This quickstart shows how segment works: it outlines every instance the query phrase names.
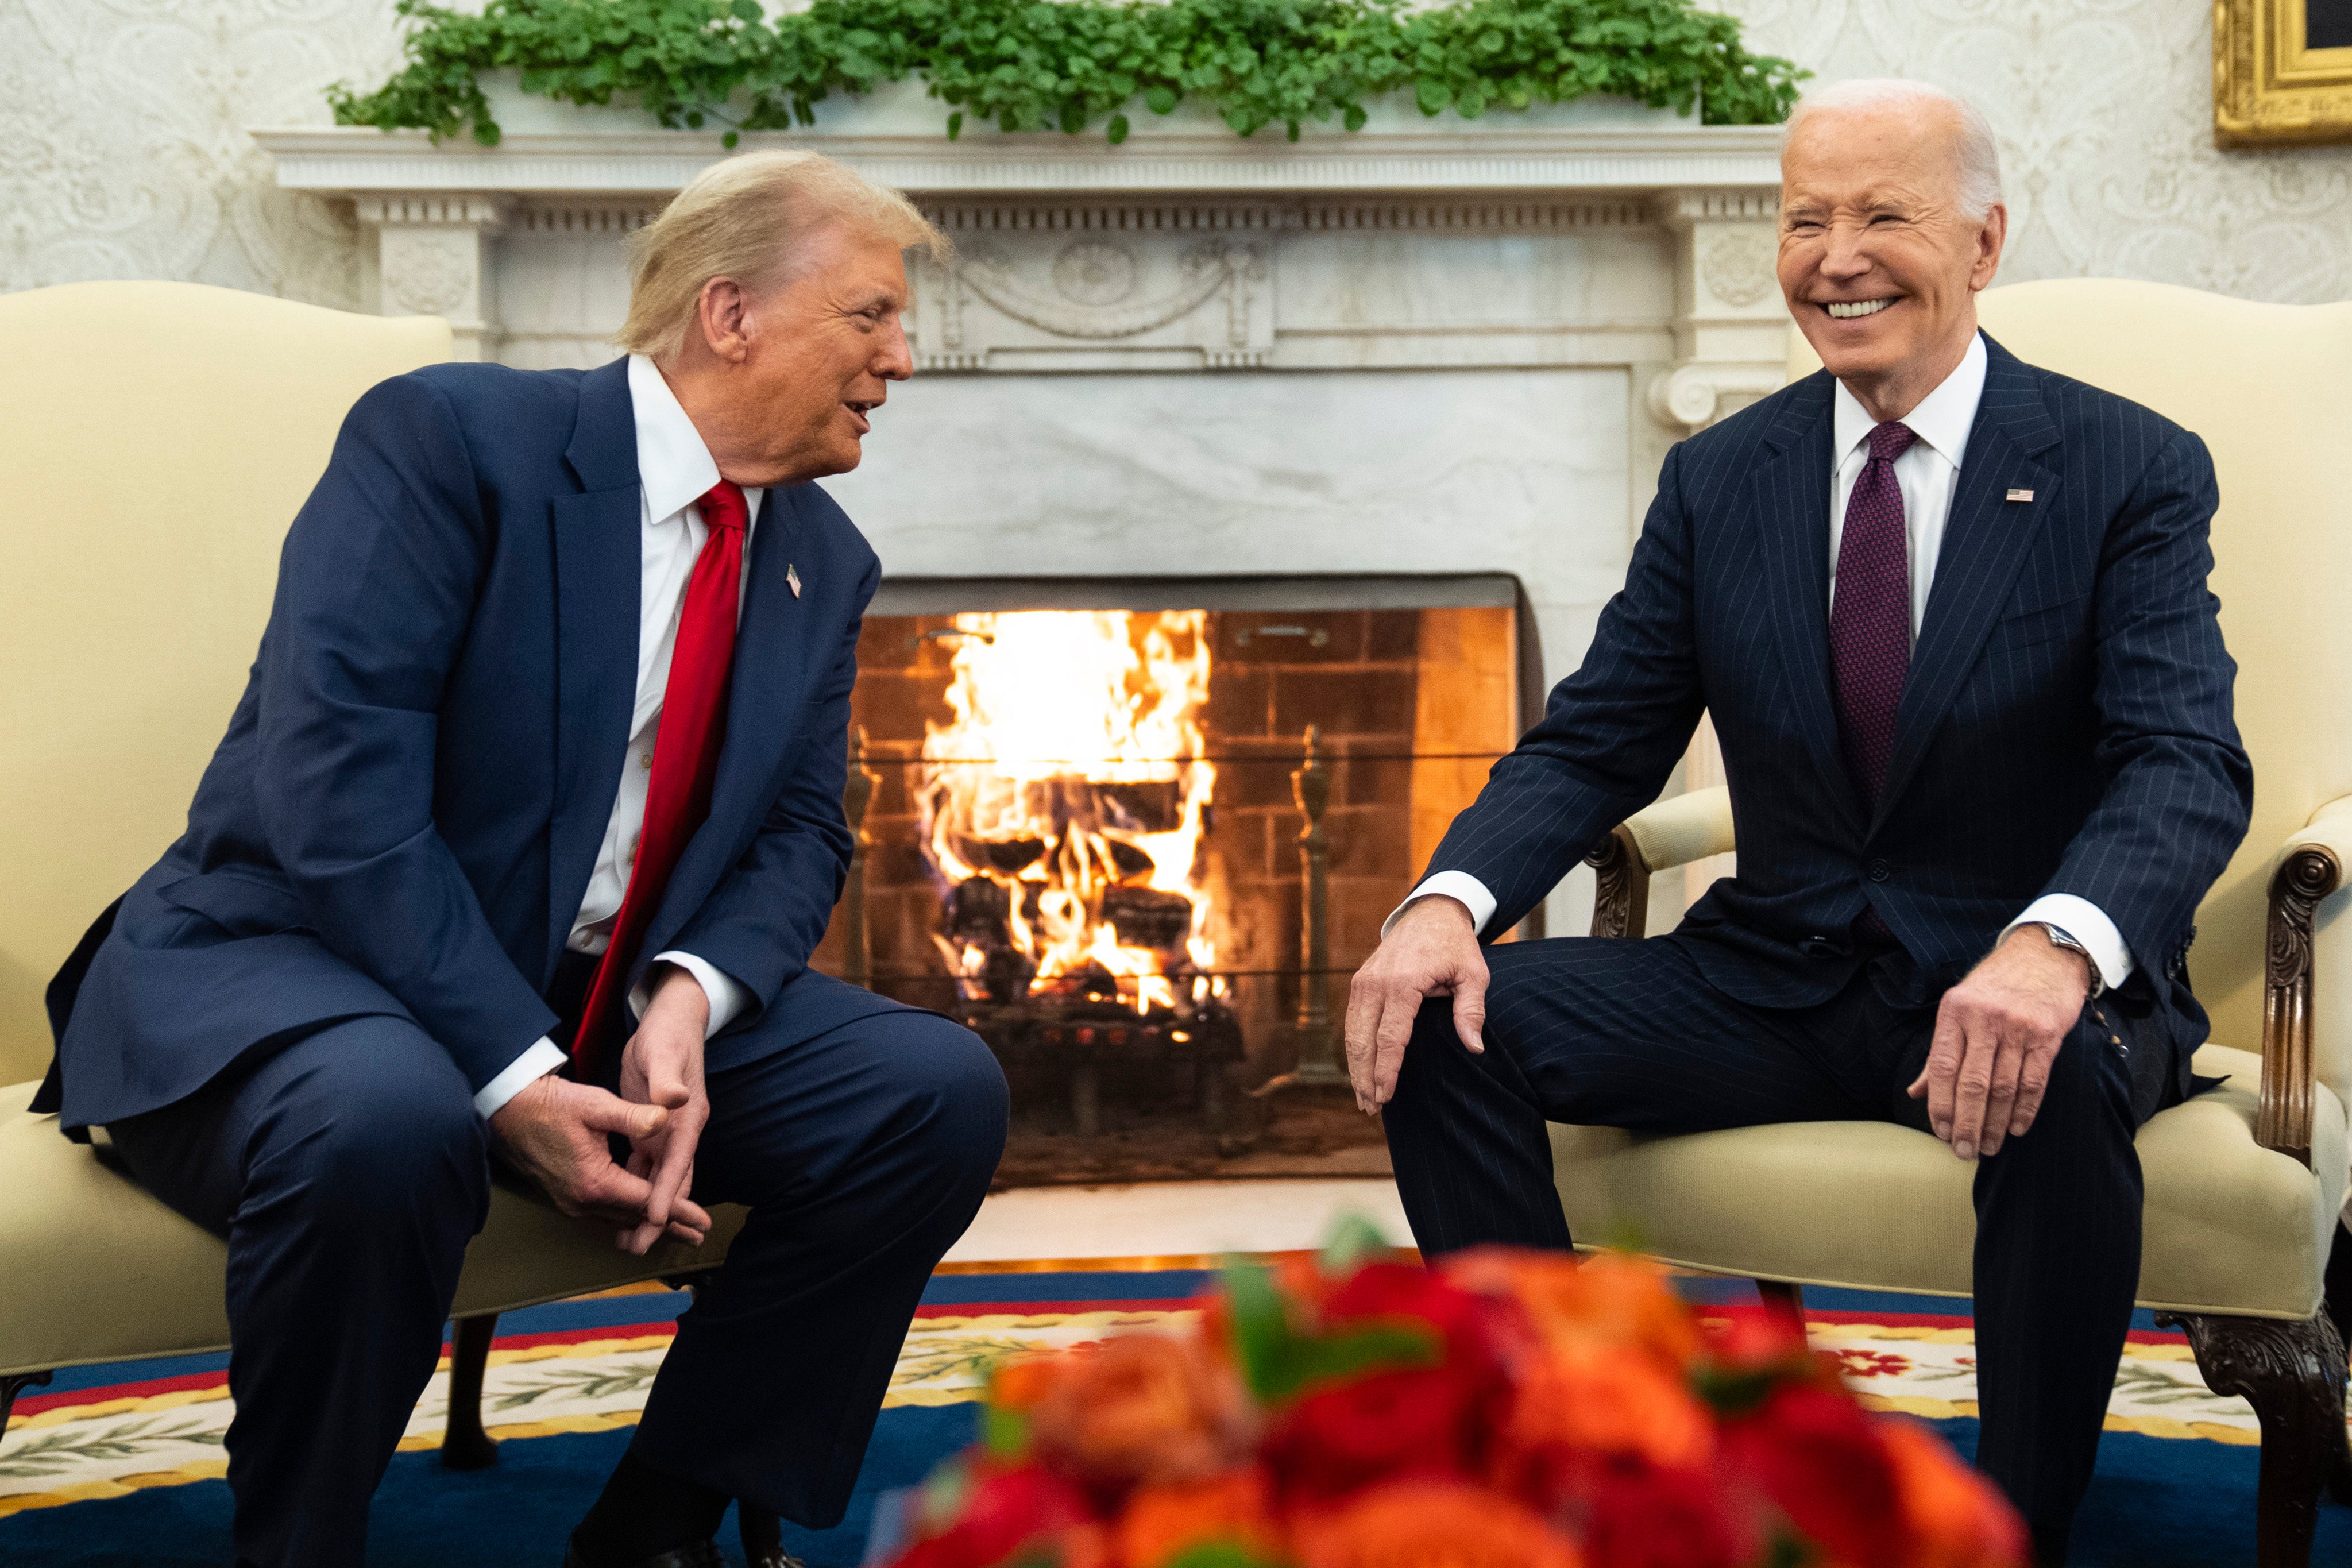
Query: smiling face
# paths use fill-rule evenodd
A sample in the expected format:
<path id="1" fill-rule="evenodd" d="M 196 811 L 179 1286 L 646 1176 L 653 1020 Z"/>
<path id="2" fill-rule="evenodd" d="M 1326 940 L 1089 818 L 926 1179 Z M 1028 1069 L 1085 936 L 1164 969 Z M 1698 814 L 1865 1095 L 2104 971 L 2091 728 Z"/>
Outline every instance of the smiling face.
<path id="1" fill-rule="evenodd" d="M 909 290 L 898 242 L 835 223 L 806 236 L 795 249 L 795 263 L 782 279 L 759 291 L 722 277 L 705 283 L 685 349 L 661 367 L 726 478 L 747 487 L 789 485 L 854 469 L 862 458 L 861 441 L 887 395 L 887 384 L 911 376 L 911 358 L 902 321 Z"/>
<path id="2" fill-rule="evenodd" d="M 1995 203 L 1980 218 L 1969 216 L 1962 198 L 1961 117 L 1948 105 L 1911 103 L 1820 109 L 1794 127 L 1783 153 L 1778 277 L 1792 316 L 1825 365 L 1879 419 L 1900 418 L 1958 366 L 1976 329 L 1975 297 L 1994 277 L 2005 235 L 2006 209 Z"/>

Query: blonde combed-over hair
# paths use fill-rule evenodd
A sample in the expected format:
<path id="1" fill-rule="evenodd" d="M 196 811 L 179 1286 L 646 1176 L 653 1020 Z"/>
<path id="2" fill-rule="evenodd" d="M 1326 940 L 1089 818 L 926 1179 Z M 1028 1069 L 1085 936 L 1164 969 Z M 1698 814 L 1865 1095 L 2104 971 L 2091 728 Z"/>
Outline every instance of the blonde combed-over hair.
<path id="1" fill-rule="evenodd" d="M 628 313 L 615 341 L 622 350 L 665 360 L 684 347 L 704 285 L 717 278 L 731 279 L 756 295 L 772 289 L 799 270 L 810 236 L 835 224 L 945 259 L 950 246 L 945 237 L 900 193 L 873 184 L 840 163 L 809 151 L 762 151 L 730 157 L 705 169 L 685 186 L 656 218 L 629 237 L 631 289 Z"/>

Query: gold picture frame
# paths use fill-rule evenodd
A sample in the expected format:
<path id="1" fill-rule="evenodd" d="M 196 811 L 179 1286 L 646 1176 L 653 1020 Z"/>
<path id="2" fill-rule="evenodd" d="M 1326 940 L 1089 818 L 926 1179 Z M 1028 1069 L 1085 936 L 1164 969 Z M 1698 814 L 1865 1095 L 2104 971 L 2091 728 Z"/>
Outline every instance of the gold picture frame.
<path id="1" fill-rule="evenodd" d="M 2238 150 L 2352 140 L 2352 0 L 2214 0 L 2214 123 L 2217 146 Z M 2314 20 L 2326 36 L 2313 47 Z"/>

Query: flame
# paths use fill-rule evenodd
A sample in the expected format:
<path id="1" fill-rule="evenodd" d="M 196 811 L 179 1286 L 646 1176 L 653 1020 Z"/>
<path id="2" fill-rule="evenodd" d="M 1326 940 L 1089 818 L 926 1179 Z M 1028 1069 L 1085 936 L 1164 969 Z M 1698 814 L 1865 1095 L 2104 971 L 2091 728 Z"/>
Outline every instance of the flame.
<path id="1" fill-rule="evenodd" d="M 1180 983 L 1195 1001 L 1223 992 L 1223 983 L 1189 973 L 1213 967 L 1210 902 L 1200 886 L 1202 837 L 1215 779 L 1198 718 L 1207 698 L 1211 659 L 1204 611 L 1135 615 L 1123 611 L 967 614 L 955 616 L 949 724 L 928 724 L 919 808 L 927 858 L 953 889 L 981 878 L 1003 889 L 1008 909 L 999 931 L 953 931 L 936 938 L 956 973 L 975 980 L 1006 944 L 1033 970 L 1029 991 L 1047 991 L 1066 977 L 1112 976 L 1118 994 L 1139 1012 L 1177 1005 Z M 1105 904 L 1116 889 L 1139 889 L 1184 900 L 1187 910 L 1163 898 L 1152 901 L 1164 918 L 1183 918 L 1187 929 L 1177 949 L 1125 943 Z"/>

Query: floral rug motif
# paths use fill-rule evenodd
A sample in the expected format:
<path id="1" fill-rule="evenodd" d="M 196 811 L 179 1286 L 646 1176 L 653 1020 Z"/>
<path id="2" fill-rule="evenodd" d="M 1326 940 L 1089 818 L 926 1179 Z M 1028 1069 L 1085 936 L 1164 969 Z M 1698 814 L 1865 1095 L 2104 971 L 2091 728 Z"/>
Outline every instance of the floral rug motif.
<path id="1" fill-rule="evenodd" d="M 0 1517 L 221 1476 L 226 1468 L 222 1443 L 232 1412 L 221 1357 L 201 1369 L 141 1379 L 142 1363 L 86 1371 L 75 1388 L 28 1390 L 0 1441 Z M 628 1426 L 637 1421 L 683 1299 L 654 1293 L 610 1297 L 513 1315 L 501 1325 L 525 1329 L 594 1308 L 599 1322 L 505 1334 L 497 1340 L 486 1381 L 482 1414 L 492 1436 L 507 1441 Z M 967 1404 L 979 1398 L 991 1366 L 1006 1356 L 1185 1321 L 1193 1315 L 1184 1293 L 1199 1277 L 1160 1273 L 1128 1276 L 1155 1294 L 1077 1300 L 1008 1300 L 1031 1275 L 990 1276 L 1000 1300 L 927 1300 L 908 1333 L 885 1408 Z M 1840 1356 L 1851 1384 L 1872 1407 L 1941 1421 L 1976 1415 L 1973 1332 L 1968 1317 L 1812 1305 L 1807 1315 L 1813 1343 Z M 2249 1405 L 2207 1389 L 2182 1336 L 2145 1330 L 2133 1332 L 2109 1407 L 2108 1430 L 2253 1447 L 2260 1434 Z M 437 1447 L 446 1414 L 446 1360 L 415 1411 L 403 1449 Z M 1079 1278 L 1096 1286 L 1120 1277 L 1097 1274 Z M 1903 1305 L 1940 1304 L 1896 1297 Z"/>
<path id="2" fill-rule="evenodd" d="M 1937 1421 L 1976 1416 L 1974 1337 L 1969 1320 L 1880 1314 L 1880 1321 L 1850 1321 L 1841 1316 L 1809 1313 L 1809 1336 L 1816 1347 L 1839 1356 L 1848 1382 L 1869 1407 Z M 2183 1335 L 2137 1331 L 2130 1336 L 2109 1403 L 2105 1429 L 2168 1438 L 2198 1439 L 2259 1447 L 2257 1417 L 2243 1398 L 2217 1394 L 2206 1386 Z"/>

